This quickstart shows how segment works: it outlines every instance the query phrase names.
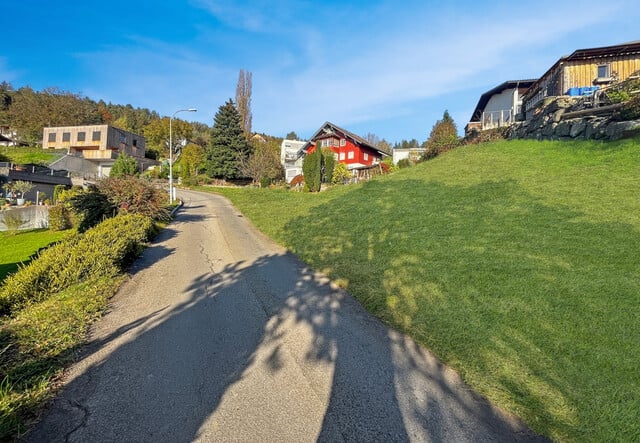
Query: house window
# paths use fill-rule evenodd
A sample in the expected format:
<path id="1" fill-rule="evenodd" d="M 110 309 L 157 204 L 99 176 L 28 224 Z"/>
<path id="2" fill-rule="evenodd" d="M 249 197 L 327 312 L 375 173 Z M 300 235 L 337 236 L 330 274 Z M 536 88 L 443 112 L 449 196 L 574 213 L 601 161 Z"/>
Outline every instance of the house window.
<path id="1" fill-rule="evenodd" d="M 84 132 L 78 132 L 77 135 L 77 141 L 80 142 L 84 142 L 86 137 L 86 133 Z"/>
<path id="2" fill-rule="evenodd" d="M 338 147 L 339 146 L 339 142 L 338 139 L 332 139 L 332 142 L 334 147 Z"/>
<path id="3" fill-rule="evenodd" d="M 132 143 L 133 147 L 137 147 L 137 139 L 133 139 Z"/>
<path id="4" fill-rule="evenodd" d="M 340 142 L 340 147 L 342 147 L 346 146 L 346 139 L 341 139 Z"/>
<path id="5" fill-rule="evenodd" d="M 48 142 L 55 142 L 56 140 L 56 133 L 49 133 L 48 136 Z"/>
<path id="6" fill-rule="evenodd" d="M 70 142 L 71 134 L 70 132 L 63 132 L 62 139 L 63 142 Z"/>
<path id="7" fill-rule="evenodd" d="M 326 147 L 337 146 L 337 140 L 335 139 L 328 138 L 322 140 L 322 147 Z"/>
<path id="8" fill-rule="evenodd" d="M 598 65 L 597 70 L 597 77 L 600 78 L 609 78 L 610 76 L 610 65 L 608 64 L 604 64 L 602 65 Z"/>
<path id="9" fill-rule="evenodd" d="M 93 131 L 92 136 L 92 141 L 100 141 L 101 139 L 101 131 Z"/>
<path id="10" fill-rule="evenodd" d="M 363 156 L 364 161 L 368 161 L 368 153 L 364 153 Z"/>
<path id="11" fill-rule="evenodd" d="M 340 152 L 339 155 L 339 160 L 344 160 L 345 158 L 345 154 L 344 152 Z"/>
<path id="12" fill-rule="evenodd" d="M 348 159 L 354 159 L 354 151 L 349 151 L 348 154 Z"/>

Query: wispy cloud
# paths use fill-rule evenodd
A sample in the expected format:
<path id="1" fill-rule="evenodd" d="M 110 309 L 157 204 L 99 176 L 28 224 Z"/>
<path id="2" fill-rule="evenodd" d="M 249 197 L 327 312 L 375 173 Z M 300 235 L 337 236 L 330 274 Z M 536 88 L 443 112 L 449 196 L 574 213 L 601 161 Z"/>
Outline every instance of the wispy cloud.
<path id="1" fill-rule="evenodd" d="M 574 5 L 544 0 L 529 4 L 496 1 L 489 5 L 478 2 L 454 2 L 445 6 L 408 0 L 400 7 L 392 1 L 366 2 L 366 6 L 287 1 L 271 2 L 260 0 L 191 0 L 191 4 L 206 12 L 206 16 L 225 24 L 227 31 L 203 18 L 190 42 L 179 44 L 168 43 L 159 38 L 129 37 L 128 42 L 77 55 L 90 74 L 93 86 L 84 92 L 94 96 L 151 108 L 167 114 L 180 107 L 195 106 L 201 109 L 196 119 L 209 123 L 220 105 L 234 94 L 238 70 L 242 67 L 253 72 L 253 99 L 254 129 L 278 135 L 290 131 L 311 132 L 327 119 L 346 126 L 370 121 L 395 120 L 421 112 L 425 114 L 425 126 L 431 126 L 430 113 L 441 115 L 444 108 L 464 108 L 460 103 L 445 104 L 437 102 L 438 98 L 461 91 L 492 87 L 507 79 L 538 76 L 561 55 L 575 49 L 575 35 L 587 29 L 596 29 L 619 15 L 626 2 L 611 0 L 603 10 L 592 0 L 581 5 L 583 9 L 599 10 L 597 14 L 576 14 Z M 559 44 L 570 40 L 565 49 Z"/>
<path id="2" fill-rule="evenodd" d="M 254 87 L 257 121 L 268 127 L 291 127 L 307 129 L 318 125 L 328 118 L 344 124 L 356 123 L 369 119 L 379 119 L 393 114 L 405 112 L 408 103 L 424 100 L 487 82 L 487 74 L 491 73 L 492 83 L 497 84 L 513 76 L 521 60 L 545 45 L 575 31 L 592 26 L 606 18 L 606 14 L 583 14 L 569 21 L 565 17 L 572 16 L 570 7 L 559 5 L 535 16 L 527 16 L 518 11 L 486 7 L 483 13 L 491 15 L 490 20 L 456 12 L 456 21 L 445 25 L 429 17 L 429 8 L 407 12 L 404 16 L 395 17 L 395 22 L 385 21 L 385 17 L 374 17 L 374 27 L 383 32 L 371 32 L 357 39 L 360 45 L 356 52 L 345 51 L 341 42 L 322 35 L 312 34 L 307 50 L 311 52 L 303 57 L 311 63 L 294 68 L 262 67 L 254 77 L 257 83 L 263 77 L 266 88 Z M 363 32 L 362 18 L 354 17 L 353 29 Z M 539 75 L 546 67 L 541 67 L 531 74 Z M 417 23 L 423 23 L 423 27 L 415 27 Z"/>

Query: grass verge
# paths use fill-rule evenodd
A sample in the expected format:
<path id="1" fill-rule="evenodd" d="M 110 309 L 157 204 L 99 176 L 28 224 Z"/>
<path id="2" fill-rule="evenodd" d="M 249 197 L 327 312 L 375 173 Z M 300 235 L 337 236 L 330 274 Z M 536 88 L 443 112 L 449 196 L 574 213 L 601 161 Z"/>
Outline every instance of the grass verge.
<path id="1" fill-rule="evenodd" d="M 98 317 L 107 305 L 108 298 L 113 295 L 122 281 L 125 268 L 142 251 L 144 244 L 157 232 L 151 218 L 136 214 L 125 214 L 108 219 L 83 233 L 67 239 L 43 251 L 32 262 L 4 280 L 0 288 L 1 313 L 0 320 L 0 441 L 19 438 L 36 416 L 39 409 L 55 391 L 59 375 L 72 358 L 72 351 L 84 341 L 89 324 Z"/>
<path id="2" fill-rule="evenodd" d="M 101 315 L 106 308 L 108 300 L 115 292 L 122 281 L 123 276 L 115 279 L 102 277 L 86 281 L 71 287 L 38 304 L 34 304 L 22 310 L 13 318 L 5 318 L 0 324 L 0 440 L 20 436 L 37 416 L 43 404 L 53 395 L 59 378 L 65 366 L 72 361 L 73 351 L 84 342 L 89 324 Z"/>
<path id="3" fill-rule="evenodd" d="M 608 143 L 511 141 L 459 148 L 434 160 L 367 183 L 310 194 L 258 189 L 215 189 L 225 195 L 262 230 L 349 290 L 364 306 L 387 323 L 413 336 L 455 368 L 472 387 L 501 407 L 522 417 L 533 429 L 558 441 L 634 441 L 640 437 L 640 371 L 636 368 L 640 357 L 640 270 L 638 256 L 640 249 L 640 139 Z"/>

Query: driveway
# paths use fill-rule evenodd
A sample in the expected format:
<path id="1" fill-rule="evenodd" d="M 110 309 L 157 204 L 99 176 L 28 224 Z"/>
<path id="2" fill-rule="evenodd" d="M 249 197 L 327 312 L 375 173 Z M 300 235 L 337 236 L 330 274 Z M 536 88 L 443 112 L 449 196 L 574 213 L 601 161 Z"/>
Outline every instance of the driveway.
<path id="1" fill-rule="evenodd" d="M 473 393 L 454 373 L 412 340 L 390 329 L 364 311 L 354 299 L 257 231 L 224 197 L 181 190 L 185 204 L 174 221 L 143 254 L 134 265 L 131 278 L 112 300 L 109 313 L 93 327 L 91 340 L 69 372 L 64 388 L 36 428 L 26 436 L 26 441 L 134 441 L 138 442 L 237 441 L 267 442 L 346 441 L 456 441 L 542 441 L 515 418 L 501 412 Z"/>

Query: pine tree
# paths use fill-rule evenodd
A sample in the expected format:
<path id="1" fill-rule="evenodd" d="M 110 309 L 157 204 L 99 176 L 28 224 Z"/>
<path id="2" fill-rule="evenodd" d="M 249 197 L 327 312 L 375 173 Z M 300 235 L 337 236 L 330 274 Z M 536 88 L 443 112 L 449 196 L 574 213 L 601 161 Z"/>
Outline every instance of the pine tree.
<path id="1" fill-rule="evenodd" d="M 231 99 L 221 106 L 215 116 L 209 144 L 207 151 L 207 171 L 210 176 L 219 178 L 228 179 L 239 178 L 239 172 L 240 162 L 247 157 L 252 151 L 251 146 L 245 137 L 242 128 L 240 115 Z"/>

